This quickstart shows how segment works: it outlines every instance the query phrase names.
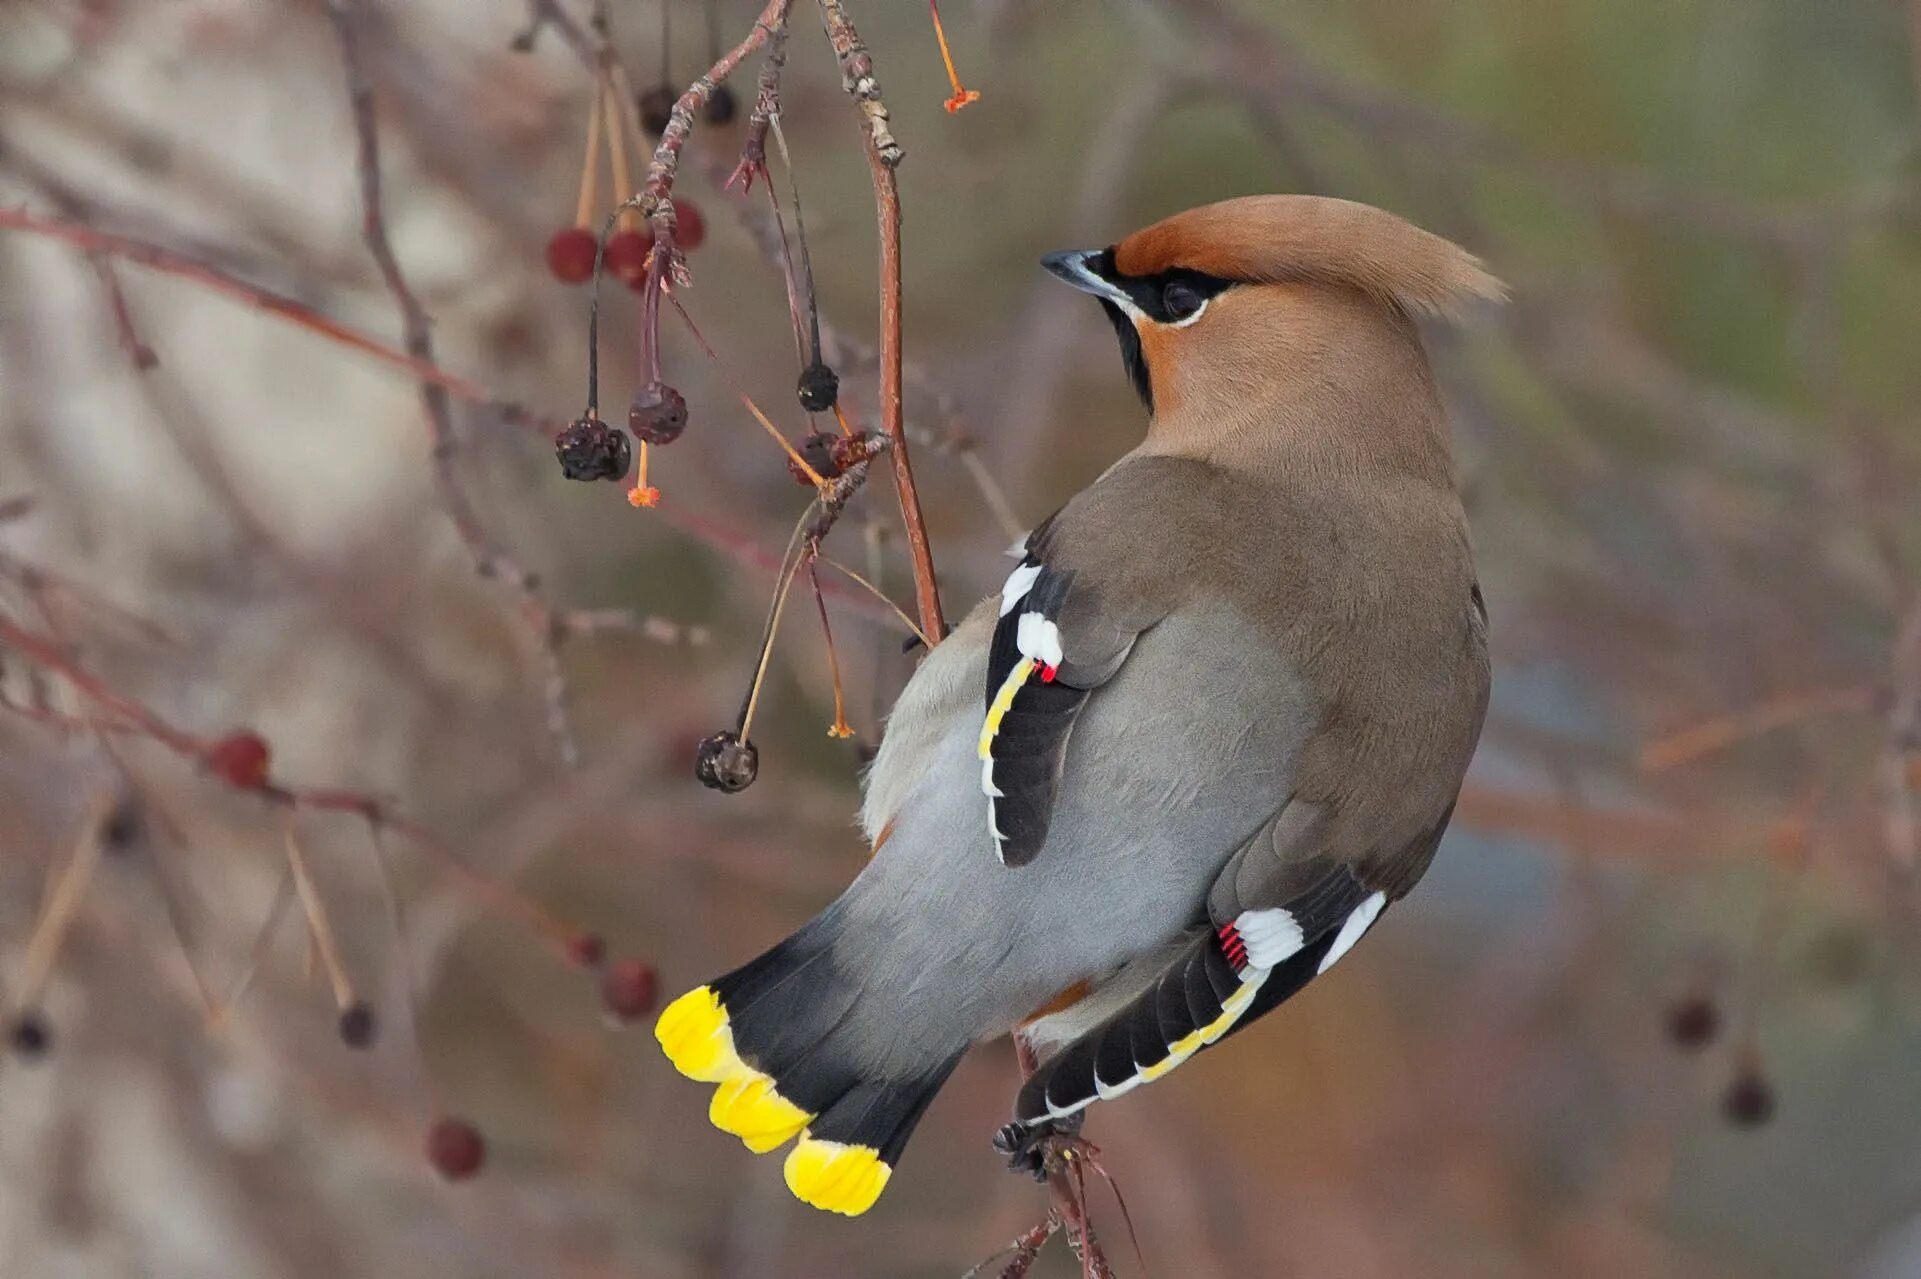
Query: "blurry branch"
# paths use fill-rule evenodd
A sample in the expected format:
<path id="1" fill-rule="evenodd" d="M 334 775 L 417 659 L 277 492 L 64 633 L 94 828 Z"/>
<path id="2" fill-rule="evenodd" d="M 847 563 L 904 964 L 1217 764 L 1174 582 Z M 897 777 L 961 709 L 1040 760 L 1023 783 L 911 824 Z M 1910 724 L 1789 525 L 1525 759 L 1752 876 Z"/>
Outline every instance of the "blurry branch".
<path id="1" fill-rule="evenodd" d="M 297 786 L 281 783 L 268 775 L 271 757 L 265 742 L 258 741 L 257 774 L 238 779 L 222 760 L 222 749 L 250 734 L 242 732 L 206 739 L 179 728 L 142 702 L 119 691 L 75 660 L 64 643 L 0 615 L 0 643 L 23 653 L 47 671 L 58 675 L 85 700 L 108 715 L 119 730 L 145 737 L 237 789 L 288 811 L 334 812 L 358 817 L 376 831 L 390 830 L 407 838 L 461 884 L 507 917 L 515 919 L 564 952 L 575 931 L 527 896 L 477 870 L 427 827 L 398 811 L 389 801 L 369 793 L 342 788 Z"/>
<path id="2" fill-rule="evenodd" d="M 489 538 L 457 471 L 458 440 L 448 388 L 433 379 L 421 379 L 420 396 L 429 428 L 432 460 L 440 500 L 480 577 L 503 582 L 517 599 L 524 624 L 535 647 L 541 669 L 547 724 L 565 766 L 577 763 L 578 750 L 567 705 L 568 688 L 557 645 L 567 632 L 555 626 L 555 614 L 535 575 Z M 435 366 L 429 319 L 411 289 L 391 247 L 384 211 L 377 122 L 371 88 L 362 65 L 356 15 L 348 0 L 329 0 L 328 14 L 340 46 L 357 141 L 357 168 L 363 211 L 362 236 L 401 315 L 404 345 L 408 356 L 426 368 Z"/>
<path id="3" fill-rule="evenodd" d="M 1903 618 L 1894 647 L 1892 666 L 1893 687 L 1888 709 L 1886 738 L 1876 767 L 1884 805 L 1883 826 L 1887 851 L 1895 866 L 1909 876 L 1921 868 L 1921 805 L 1917 805 L 1917 790 L 1921 790 L 1921 600 L 1914 601 Z"/>
<path id="4" fill-rule="evenodd" d="M 411 374 L 516 425 L 550 436 L 558 429 L 559 419 L 533 414 L 470 379 L 391 346 L 295 300 L 158 245 L 60 219 L 0 208 L 0 230 L 20 230 L 65 242 L 89 254 L 103 254 L 153 269 L 286 319 L 301 328 Z M 708 641 L 707 630 L 638 613 L 599 609 L 555 612 L 551 623 L 567 635 L 625 631 L 664 641 L 669 635 L 696 645 Z M 663 515 L 670 523 L 743 564 L 768 572 L 778 563 L 756 543 L 713 520 L 683 513 Z M 830 589 L 831 593 L 864 606 L 864 597 Z M 878 618 L 885 614 L 867 608 L 869 615 Z M 31 499 L 20 497 L 13 501 L 24 505 Z"/>
<path id="5" fill-rule="evenodd" d="M 880 346 L 879 412 L 882 430 L 892 442 L 892 462 L 909 554 L 913 565 L 920 630 L 935 644 L 946 636 L 934 563 L 910 463 L 904 424 L 902 335 L 901 216 L 896 168 L 905 156 L 889 127 L 889 114 L 873 71 L 871 57 L 839 0 L 818 0 L 823 22 L 841 67 L 844 89 L 854 98 L 864 122 L 863 139 L 875 194 L 880 243 Z"/>
<path id="6" fill-rule="evenodd" d="M 430 358 L 403 351 L 290 297 L 242 280 L 226 271 L 186 255 L 140 239 L 101 230 L 73 221 L 36 215 L 23 210 L 0 208 L 0 230 L 18 230 L 60 240 L 86 253 L 122 259 L 188 281 L 250 307 L 276 315 L 312 333 L 376 359 L 498 415 L 511 424 L 552 434 L 559 426 L 530 416 L 522 407 L 496 395 L 477 382 L 441 368 Z"/>
<path id="7" fill-rule="evenodd" d="M 1870 688 L 1848 687 L 1782 695 L 1737 713 L 1718 717 L 1648 742 L 1640 752 L 1639 765 L 1644 772 L 1661 772 L 1721 751 L 1737 743 L 1825 714 L 1866 713 L 1874 709 L 1875 693 Z"/>

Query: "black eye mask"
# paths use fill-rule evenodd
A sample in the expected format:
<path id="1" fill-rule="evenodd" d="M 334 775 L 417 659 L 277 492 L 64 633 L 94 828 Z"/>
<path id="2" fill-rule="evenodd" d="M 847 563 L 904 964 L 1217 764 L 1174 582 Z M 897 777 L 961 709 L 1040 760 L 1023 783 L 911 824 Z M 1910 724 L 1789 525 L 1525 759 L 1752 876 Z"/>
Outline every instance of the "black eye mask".
<path id="1" fill-rule="evenodd" d="M 1232 286 L 1234 282 L 1186 268 L 1175 268 L 1148 276 L 1123 276 L 1117 271 L 1112 248 L 1087 262 L 1087 269 L 1123 292 L 1132 304 L 1156 323 L 1176 324 L 1196 314 L 1206 301 Z M 1128 377 L 1151 413 L 1153 406 L 1152 386 L 1139 335 L 1131 318 L 1116 302 L 1103 298 L 1100 302 L 1115 327 Z"/>

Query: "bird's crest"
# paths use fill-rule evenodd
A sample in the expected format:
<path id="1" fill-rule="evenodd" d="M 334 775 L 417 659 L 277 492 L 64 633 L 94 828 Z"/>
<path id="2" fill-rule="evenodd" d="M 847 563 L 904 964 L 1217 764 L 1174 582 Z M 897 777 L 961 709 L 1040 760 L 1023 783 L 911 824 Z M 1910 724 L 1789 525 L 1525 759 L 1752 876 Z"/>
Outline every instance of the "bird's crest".
<path id="1" fill-rule="evenodd" d="M 1381 301 L 1414 314 L 1453 316 L 1475 300 L 1502 300 L 1507 289 L 1468 251 L 1383 210 L 1351 201 L 1304 195 L 1259 195 L 1228 200 L 1179 213 L 1131 235 L 1114 246 L 1115 267 L 1125 276 L 1150 276 L 1181 267 L 1229 280 L 1260 283 L 1316 282 L 1353 287 Z"/>

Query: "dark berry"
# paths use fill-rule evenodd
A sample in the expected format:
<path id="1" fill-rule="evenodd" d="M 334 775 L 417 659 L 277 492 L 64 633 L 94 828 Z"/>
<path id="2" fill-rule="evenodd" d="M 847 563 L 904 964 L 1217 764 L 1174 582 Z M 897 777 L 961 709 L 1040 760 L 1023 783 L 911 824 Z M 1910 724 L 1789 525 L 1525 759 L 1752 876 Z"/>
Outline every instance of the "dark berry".
<path id="1" fill-rule="evenodd" d="M 1720 1010 L 1711 998 L 1697 995 L 1678 1000 L 1668 1008 L 1666 1016 L 1667 1033 L 1671 1041 L 1680 1048 L 1695 1050 L 1708 1046 L 1717 1037 L 1721 1025 Z"/>
<path id="2" fill-rule="evenodd" d="M 42 1015 L 35 1011 L 26 1011 L 17 1015 L 8 1028 L 8 1041 L 13 1051 L 23 1059 L 34 1060 L 43 1057 L 51 1047 L 52 1038 L 50 1030 Z"/>
<path id="3" fill-rule="evenodd" d="M 834 446 L 838 436 L 816 431 L 803 437 L 797 447 L 797 452 L 822 478 L 831 480 L 838 477 L 843 468 L 836 463 Z M 814 481 L 791 456 L 786 463 L 790 473 L 798 483 L 811 486 Z"/>
<path id="4" fill-rule="evenodd" d="M 1776 1097 L 1773 1087 L 1759 1069 L 1750 1066 L 1743 1068 L 1730 1083 L 1722 1097 L 1722 1111 L 1728 1122 L 1740 1127 L 1755 1127 L 1765 1124 L 1773 1117 L 1776 1107 Z"/>
<path id="5" fill-rule="evenodd" d="M 569 962 L 579 967 L 591 969 L 599 966 L 604 960 L 606 951 L 605 942 L 597 933 L 575 933 L 566 940 L 566 951 Z"/>
<path id="6" fill-rule="evenodd" d="M 486 1147 L 484 1138 L 471 1123 L 455 1117 L 443 1116 L 434 1121 L 427 1133 L 426 1148 L 429 1161 L 441 1176 L 451 1181 L 463 1181 L 477 1174 L 485 1163 Z"/>
<path id="7" fill-rule="evenodd" d="M 574 284 L 585 282 L 592 277 L 598 247 L 596 236 L 588 228 L 575 226 L 565 228 L 553 235 L 545 247 L 545 261 L 552 275 L 563 283 Z"/>
<path id="8" fill-rule="evenodd" d="M 725 84 L 716 87 L 705 103 L 703 110 L 703 117 L 707 123 L 714 125 L 725 125 L 731 123 L 737 115 L 738 106 L 736 97 Z"/>
<path id="9" fill-rule="evenodd" d="M 672 202 L 676 221 L 675 244 L 683 251 L 697 250 L 704 242 L 706 228 L 703 216 L 696 205 L 690 200 L 675 198 Z"/>
<path id="10" fill-rule="evenodd" d="M 631 463 L 631 445 L 626 434 L 595 417 L 584 417 L 574 421 L 555 438 L 556 454 L 564 477 L 576 481 L 619 480 L 625 476 Z"/>
<path id="11" fill-rule="evenodd" d="M 638 96 L 638 107 L 643 129 L 652 137 L 658 138 L 667 128 L 679 96 L 669 84 L 661 83 L 641 91 Z"/>
<path id="12" fill-rule="evenodd" d="M 688 422 L 688 411 L 685 399 L 678 390 L 664 383 L 653 383 L 636 392 L 630 406 L 628 422 L 629 430 L 638 438 L 651 444 L 663 445 L 671 443 L 680 437 Z"/>
<path id="13" fill-rule="evenodd" d="M 373 1007 L 364 1001 L 355 1001 L 340 1012 L 337 1025 L 340 1037 L 347 1046 L 357 1049 L 364 1049 L 371 1045 L 377 1033 L 377 1022 Z"/>
<path id="14" fill-rule="evenodd" d="M 139 844 L 144 832 L 144 824 L 141 812 L 136 802 L 130 798 L 122 798 L 113 806 L 101 828 L 101 839 L 103 850 L 111 854 L 123 854 L 131 852 Z"/>
<path id="15" fill-rule="evenodd" d="M 758 775 L 758 750 L 751 742 L 744 741 L 734 731 L 721 731 L 702 740 L 697 749 L 694 775 L 706 786 L 728 793 L 736 793 L 750 786 Z"/>
<path id="16" fill-rule="evenodd" d="M 800 404 L 807 412 L 824 412 L 832 409 L 837 402 L 839 382 L 838 374 L 823 362 L 816 360 L 800 373 L 797 385 L 797 393 Z"/>
<path id="17" fill-rule="evenodd" d="M 638 287 L 645 282 L 647 274 L 647 262 L 653 242 L 651 229 L 644 231 L 623 229 L 615 233 L 607 242 L 604 257 L 604 269 L 608 274 L 632 287 Z"/>
<path id="18" fill-rule="evenodd" d="M 232 733 L 212 744 L 203 759 L 208 770 L 237 789 L 258 789 L 267 782 L 271 759 L 269 745 L 258 734 L 243 730 Z"/>
<path id="19" fill-rule="evenodd" d="M 622 1022 L 634 1021 L 652 1012 L 656 1005 L 658 989 L 658 976 L 653 966 L 643 961 L 630 959 L 616 962 L 605 970 L 601 983 L 601 993 L 604 1006 L 611 1016 Z"/>

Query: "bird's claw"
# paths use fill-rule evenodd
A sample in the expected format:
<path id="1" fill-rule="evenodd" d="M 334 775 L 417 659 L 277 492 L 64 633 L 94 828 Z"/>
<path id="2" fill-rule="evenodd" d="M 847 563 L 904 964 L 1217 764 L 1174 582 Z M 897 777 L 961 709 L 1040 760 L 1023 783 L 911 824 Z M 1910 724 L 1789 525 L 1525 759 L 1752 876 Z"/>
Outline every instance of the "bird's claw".
<path id="1" fill-rule="evenodd" d="M 1035 1123 L 1011 1122 L 998 1129 L 993 1138 L 993 1147 L 1007 1158 L 1010 1170 L 1029 1173 L 1038 1181 L 1044 1181 L 1049 1173 L 1064 1160 L 1087 1145 L 1078 1135 L 1084 1116 L 1078 1113 L 1063 1119 L 1050 1119 Z"/>

